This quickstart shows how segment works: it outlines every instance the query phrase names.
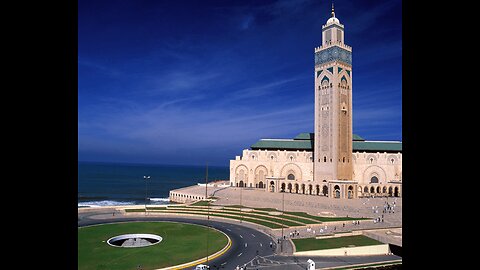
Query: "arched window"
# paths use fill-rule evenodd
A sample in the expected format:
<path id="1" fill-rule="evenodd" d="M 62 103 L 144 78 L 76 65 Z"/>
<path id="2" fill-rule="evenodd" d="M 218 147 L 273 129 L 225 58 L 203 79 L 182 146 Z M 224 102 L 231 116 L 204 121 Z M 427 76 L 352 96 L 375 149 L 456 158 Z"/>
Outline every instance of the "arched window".
<path id="1" fill-rule="evenodd" d="M 368 193 L 368 187 L 365 187 L 364 189 L 364 193 Z"/>
<path id="2" fill-rule="evenodd" d="M 334 197 L 336 198 L 340 198 L 340 187 L 337 185 L 335 185 L 334 190 Z"/>
<path id="3" fill-rule="evenodd" d="M 324 196 L 327 196 L 328 194 L 328 188 L 325 184 L 322 189 L 322 192 Z"/>
<path id="4" fill-rule="evenodd" d="M 393 158 L 390 160 L 392 164 L 394 164 L 394 160 L 395 161 Z"/>
<path id="5" fill-rule="evenodd" d="M 274 160 L 274 156 L 272 155 L 270 156 L 271 160 Z"/>
<path id="6" fill-rule="evenodd" d="M 343 157 L 343 163 L 345 163 L 345 157 Z"/>
<path id="7" fill-rule="evenodd" d="M 379 182 L 377 177 L 375 176 L 374 175 L 371 179 L 371 183 L 378 183 Z"/>
<path id="8" fill-rule="evenodd" d="M 270 184 L 270 192 L 274 192 L 275 190 L 275 185 L 274 181 L 271 181 Z"/>
<path id="9" fill-rule="evenodd" d="M 327 162 L 326 156 L 324 156 L 324 162 Z"/>
<path id="10" fill-rule="evenodd" d="M 373 164 L 374 159 L 372 158 L 370 158 L 370 164 Z"/>
<path id="11" fill-rule="evenodd" d="M 288 180 L 295 180 L 295 175 L 293 174 L 289 174 L 287 177 Z"/>
<path id="12" fill-rule="evenodd" d="M 265 172 L 262 170 L 260 170 L 258 174 L 258 180 L 262 182 L 265 181 Z"/>

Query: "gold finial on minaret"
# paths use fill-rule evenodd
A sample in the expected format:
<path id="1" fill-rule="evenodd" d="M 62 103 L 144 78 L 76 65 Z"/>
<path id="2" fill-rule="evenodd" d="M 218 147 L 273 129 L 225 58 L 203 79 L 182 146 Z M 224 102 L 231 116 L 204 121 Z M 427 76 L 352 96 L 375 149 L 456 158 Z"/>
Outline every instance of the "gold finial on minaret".
<path id="1" fill-rule="evenodd" d="M 332 0 L 332 12 L 331 13 L 332 17 L 335 17 L 334 8 L 334 3 Z"/>

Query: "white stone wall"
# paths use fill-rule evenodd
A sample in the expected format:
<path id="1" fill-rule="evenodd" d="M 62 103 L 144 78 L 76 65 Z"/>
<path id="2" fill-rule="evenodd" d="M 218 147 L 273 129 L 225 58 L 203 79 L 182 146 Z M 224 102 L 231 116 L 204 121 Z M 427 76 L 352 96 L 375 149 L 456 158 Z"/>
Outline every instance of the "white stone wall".
<path id="1" fill-rule="evenodd" d="M 395 188 L 398 192 L 398 196 L 401 196 L 402 170 L 402 153 L 376 153 L 354 152 L 352 157 L 354 164 L 353 180 L 359 182 L 357 187 L 359 196 L 363 196 L 366 194 L 370 195 L 395 194 Z M 371 181 L 374 176 L 378 179 L 378 183 L 372 183 Z"/>
<path id="2" fill-rule="evenodd" d="M 313 169 L 312 152 L 308 151 L 293 151 L 279 150 L 275 151 L 263 150 L 254 150 L 244 149 L 241 156 L 237 156 L 235 160 L 230 160 L 230 186 L 238 186 L 241 180 L 247 187 L 268 189 L 268 177 L 281 178 L 281 180 L 276 182 L 275 192 L 279 192 L 279 189 L 282 183 L 288 184 L 292 184 L 292 192 L 297 193 L 301 193 L 317 195 L 322 192 L 324 186 L 329 184 L 319 180 L 313 180 Z M 354 172 L 352 180 L 357 182 L 357 196 L 364 196 L 394 194 L 397 187 L 397 195 L 401 197 L 402 168 L 402 153 L 377 153 L 355 152 L 352 155 Z M 377 177 L 379 183 L 370 183 L 373 176 Z M 295 175 L 295 180 L 287 180 L 289 174 Z M 291 192 L 290 191 L 286 185 L 287 192 Z M 369 192 L 364 192 L 366 187 Z M 294 187 L 296 183 L 299 187 Z M 241 173 L 243 170 L 243 177 Z"/>
<path id="3" fill-rule="evenodd" d="M 231 185 L 236 186 L 236 183 L 242 180 L 241 171 L 242 169 L 246 175 L 242 178 L 247 187 L 255 187 L 261 180 L 265 186 L 267 177 L 287 177 L 290 173 L 294 174 L 296 180 L 309 182 L 313 180 L 313 159 L 312 152 L 308 151 L 280 151 L 254 150 L 244 149 L 241 157 L 237 155 L 236 160 L 230 160 L 230 179 Z M 261 177 L 262 170 L 264 173 L 264 178 Z"/>
<path id="4" fill-rule="evenodd" d="M 389 181 L 401 181 L 402 171 L 402 153 L 376 153 L 354 152 L 352 156 L 354 163 L 354 175 L 353 180 L 357 181 L 359 185 L 369 184 L 372 177 L 375 176 L 379 179 L 379 184 L 385 184 Z"/>

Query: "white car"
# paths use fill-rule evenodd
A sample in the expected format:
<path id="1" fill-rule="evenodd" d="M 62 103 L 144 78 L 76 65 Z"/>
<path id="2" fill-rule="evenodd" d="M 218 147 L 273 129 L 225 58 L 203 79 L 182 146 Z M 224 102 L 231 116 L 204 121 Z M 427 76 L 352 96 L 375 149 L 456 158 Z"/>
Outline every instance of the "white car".
<path id="1" fill-rule="evenodd" d="M 211 268 L 207 265 L 201 264 L 199 265 L 197 265 L 195 269 L 196 270 L 207 270 Z"/>

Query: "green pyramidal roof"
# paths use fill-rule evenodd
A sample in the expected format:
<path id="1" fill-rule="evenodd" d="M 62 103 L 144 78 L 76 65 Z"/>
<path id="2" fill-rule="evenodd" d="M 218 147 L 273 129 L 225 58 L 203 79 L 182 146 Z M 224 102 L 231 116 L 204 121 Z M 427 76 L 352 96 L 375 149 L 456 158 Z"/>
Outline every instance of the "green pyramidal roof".
<path id="1" fill-rule="evenodd" d="M 251 146 L 252 150 L 266 149 L 283 150 L 302 150 L 311 151 L 313 148 L 313 140 L 292 140 L 272 139 L 261 139 Z"/>
<path id="2" fill-rule="evenodd" d="M 251 150 L 289 150 L 312 151 L 314 147 L 314 133 L 300 133 L 293 139 L 261 139 L 251 146 Z M 353 133 L 352 140 L 352 144 L 353 151 L 378 152 L 402 152 L 402 142 L 394 141 L 366 141 L 361 137 Z"/>
<path id="3" fill-rule="evenodd" d="M 352 140 L 355 141 L 365 141 L 365 139 L 356 134 L 353 134 L 352 136 Z"/>
<path id="4" fill-rule="evenodd" d="M 314 140 L 314 133 L 301 133 L 297 135 L 294 139 L 295 140 Z"/>

